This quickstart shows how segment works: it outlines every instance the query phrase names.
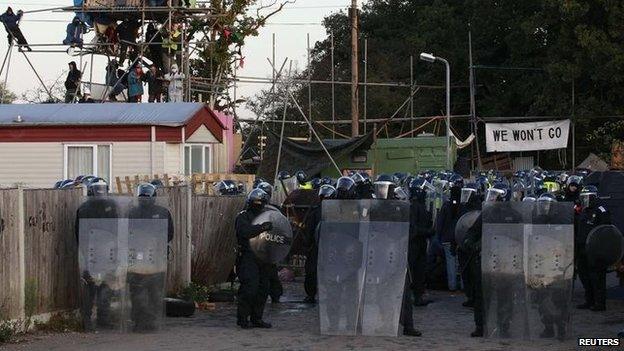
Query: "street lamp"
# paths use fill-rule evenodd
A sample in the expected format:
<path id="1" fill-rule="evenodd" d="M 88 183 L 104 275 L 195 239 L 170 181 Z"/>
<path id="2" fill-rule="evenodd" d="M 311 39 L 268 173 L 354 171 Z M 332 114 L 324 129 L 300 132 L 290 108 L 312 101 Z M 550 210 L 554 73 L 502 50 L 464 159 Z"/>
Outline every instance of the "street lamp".
<path id="1" fill-rule="evenodd" d="M 450 114 L 451 116 L 450 107 L 450 66 L 448 61 L 441 57 L 437 57 L 430 53 L 420 53 L 420 59 L 424 61 L 432 63 L 438 61 L 444 63 L 446 68 L 446 125 L 447 147 L 447 168 L 450 169 L 452 168 L 451 161 L 450 134 L 451 136 L 450 125 Z"/>

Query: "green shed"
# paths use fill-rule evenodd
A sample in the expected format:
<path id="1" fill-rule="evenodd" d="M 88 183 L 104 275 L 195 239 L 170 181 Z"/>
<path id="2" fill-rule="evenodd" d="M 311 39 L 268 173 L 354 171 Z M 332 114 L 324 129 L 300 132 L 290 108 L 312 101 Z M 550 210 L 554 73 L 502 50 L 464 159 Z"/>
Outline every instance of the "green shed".
<path id="1" fill-rule="evenodd" d="M 368 171 L 372 174 L 403 172 L 414 174 L 424 170 L 443 170 L 448 168 L 446 160 L 447 155 L 446 148 L 447 142 L 445 137 L 439 137 L 428 134 L 422 134 L 413 138 L 387 139 L 377 139 L 368 150 L 356 150 L 352 153 L 336 160 L 336 162 L 345 175 L 349 170 L 361 170 Z M 457 156 L 457 148 L 454 138 L 451 138 L 451 166 L 455 163 Z M 335 176 L 334 166 L 323 171 L 321 175 Z"/>

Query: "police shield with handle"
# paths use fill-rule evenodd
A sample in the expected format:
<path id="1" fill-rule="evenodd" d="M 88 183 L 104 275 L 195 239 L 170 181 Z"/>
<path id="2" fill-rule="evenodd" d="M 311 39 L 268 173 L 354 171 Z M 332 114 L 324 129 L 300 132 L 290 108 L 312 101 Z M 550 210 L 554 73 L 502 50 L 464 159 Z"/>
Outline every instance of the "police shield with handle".
<path id="1" fill-rule="evenodd" d="M 552 338 L 556 337 L 560 340 L 564 340 L 568 334 L 572 295 L 574 242 L 573 218 L 574 212 L 573 203 L 567 202 L 558 203 L 553 193 L 542 194 L 534 203 L 525 202 L 523 206 L 533 206 L 531 220 L 525 227 L 524 246 L 524 271 L 526 290 L 528 329 L 524 333 L 530 338 Z"/>
<path id="2" fill-rule="evenodd" d="M 606 280 L 607 266 L 598 262 L 591 262 L 589 258 L 594 252 L 589 253 L 587 249 L 598 248 L 601 244 L 595 245 L 591 242 L 589 248 L 587 245 L 590 232 L 596 227 L 607 224 L 611 224 L 610 214 L 604 205 L 598 205 L 598 189 L 594 186 L 590 185 L 583 188 L 579 196 L 581 209 L 576 222 L 577 227 L 575 231 L 575 259 L 576 269 L 582 284 L 585 291 L 585 302 L 576 307 L 580 309 L 589 309 L 593 311 L 604 311 L 606 308 Z"/>
<path id="3" fill-rule="evenodd" d="M 363 281 L 364 277 L 363 251 L 365 239 L 361 234 L 360 229 L 361 215 L 359 203 L 356 199 L 355 182 L 349 177 L 342 177 L 337 180 L 336 187 L 336 200 L 324 200 L 322 203 L 318 242 L 318 263 L 317 267 L 318 285 L 318 296 L 320 331 L 322 335 L 357 335 L 358 321 L 360 317 Z"/>
<path id="4" fill-rule="evenodd" d="M 481 212 L 481 208 L 482 196 L 479 192 L 479 186 L 475 183 L 468 183 L 461 189 L 460 206 L 460 216 L 455 227 L 455 241 L 457 244 L 457 255 L 462 282 L 467 300 L 461 304 L 465 307 L 474 307 L 474 286 L 472 283 L 472 277 L 470 273 L 469 262 L 472 258 L 469 252 L 463 247 L 463 243 L 468 231 L 479 217 Z"/>
<path id="5" fill-rule="evenodd" d="M 240 283 L 238 299 L 237 323 L 242 329 L 255 328 L 271 328 L 271 324 L 263 321 L 264 306 L 269 293 L 270 283 L 270 269 L 272 264 L 284 258 L 288 253 L 292 232 L 289 238 L 287 232 L 273 233 L 274 225 L 269 220 L 275 219 L 274 214 L 279 212 L 271 210 L 266 221 L 254 224 L 254 220 L 263 213 L 270 197 L 262 189 L 253 189 L 247 196 L 246 209 L 239 213 L 236 219 L 235 226 L 238 244 L 238 255 L 236 263 L 236 269 Z M 288 250 L 284 249 L 283 246 L 288 246 Z"/>
<path id="6" fill-rule="evenodd" d="M 129 253 L 128 258 L 127 281 L 131 303 L 130 318 L 135 332 L 147 332 L 159 329 L 163 317 L 167 263 L 167 248 L 174 235 L 174 227 L 170 211 L 164 205 L 164 201 L 158 201 L 156 187 L 148 182 L 137 187 L 137 197 L 133 202 L 128 212 L 128 245 Z"/>
<path id="7" fill-rule="evenodd" d="M 121 312 L 117 309 L 113 310 L 112 305 L 119 306 L 125 289 L 125 258 L 123 254 L 127 249 L 127 239 L 120 230 L 121 210 L 124 206 L 108 197 L 108 185 L 103 178 L 96 178 L 88 185 L 86 201 L 78 208 L 76 218 L 76 238 L 79 249 L 79 265 L 81 280 L 81 315 L 84 329 L 89 332 L 100 328 L 122 330 Z"/>

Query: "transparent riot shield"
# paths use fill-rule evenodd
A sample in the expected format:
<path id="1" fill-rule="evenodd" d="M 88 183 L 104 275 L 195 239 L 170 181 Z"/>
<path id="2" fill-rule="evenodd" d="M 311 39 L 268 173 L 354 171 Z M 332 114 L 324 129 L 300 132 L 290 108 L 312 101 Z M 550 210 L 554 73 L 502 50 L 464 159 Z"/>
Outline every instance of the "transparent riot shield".
<path id="1" fill-rule="evenodd" d="M 127 284 L 127 304 L 124 326 L 126 330 L 136 332 L 149 332 L 158 330 L 161 326 L 165 310 L 164 302 L 167 264 L 167 250 L 168 240 L 169 230 L 172 226 L 170 213 L 163 198 L 135 198 L 128 210 L 127 228 L 128 234 L 128 263 L 126 284 Z"/>
<path id="2" fill-rule="evenodd" d="M 459 247 L 463 247 L 463 243 L 469 229 L 473 226 L 480 215 L 482 211 L 478 210 L 474 210 L 466 213 L 461 216 L 458 220 L 455 229 L 455 241 Z"/>
<path id="3" fill-rule="evenodd" d="M 523 271 L 524 243 L 524 228 L 530 219 L 532 208 L 532 203 L 516 202 L 485 202 L 482 212 L 482 270 L 483 300 L 485 327 L 485 335 L 489 337 L 524 338 L 528 327 L 528 319 L 525 306 L 525 284 Z"/>
<path id="4" fill-rule="evenodd" d="M 293 237 L 292 227 L 288 219 L 276 208 L 270 205 L 251 222 L 255 225 L 267 222 L 272 223 L 273 227 L 270 231 L 264 232 L 258 236 L 250 239 L 250 246 L 257 258 L 266 263 L 276 264 L 285 259 L 289 253 L 291 248 Z"/>
<path id="5" fill-rule="evenodd" d="M 615 264 L 621 260 L 624 253 L 624 238 L 619 230 L 615 225 L 610 224 L 608 225 L 600 225 L 592 229 L 588 235 L 586 241 L 585 249 L 589 264 L 595 267 L 605 268 Z"/>
<path id="6" fill-rule="evenodd" d="M 322 204 L 322 220 L 320 225 L 317 272 L 318 284 L 320 332 L 324 335 L 356 335 L 358 326 L 361 296 L 364 274 L 363 254 L 365 234 L 360 232 L 360 222 L 362 218 L 360 201 L 355 200 L 325 200 Z"/>
<path id="7" fill-rule="evenodd" d="M 399 331 L 399 322 L 401 311 L 407 266 L 407 251 L 409 239 L 409 203 L 405 201 L 376 199 L 378 200 L 362 200 L 364 213 L 368 212 L 368 220 L 362 221 L 360 226 L 367 226 L 368 229 L 360 230 L 361 233 L 368 232 L 368 239 L 365 245 L 365 274 L 363 291 L 361 327 L 362 335 L 377 336 L 397 336 Z"/>
<path id="8" fill-rule="evenodd" d="M 572 293 L 574 250 L 573 203 L 539 202 L 532 203 L 533 208 L 531 222 L 525 227 L 524 246 L 524 272 L 526 292 L 528 326 L 527 337 L 531 339 L 546 338 L 552 338 L 565 339 L 569 333 Z"/>
<path id="9" fill-rule="evenodd" d="M 79 265 L 81 281 L 81 314 L 85 330 L 104 329 L 122 331 L 124 327 L 124 317 L 126 305 L 126 277 L 128 250 L 127 222 L 124 218 L 126 209 L 130 199 L 122 197 L 88 197 L 80 206 L 77 213 L 79 252 Z"/>

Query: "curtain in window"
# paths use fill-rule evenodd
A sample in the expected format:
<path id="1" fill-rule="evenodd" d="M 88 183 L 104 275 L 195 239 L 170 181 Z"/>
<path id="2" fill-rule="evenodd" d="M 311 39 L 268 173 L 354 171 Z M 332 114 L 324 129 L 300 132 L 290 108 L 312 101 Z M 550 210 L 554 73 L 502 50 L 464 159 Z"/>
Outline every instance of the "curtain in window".
<path id="1" fill-rule="evenodd" d="M 203 164 L 203 146 L 198 146 L 195 145 L 191 146 L 191 169 L 192 173 L 204 173 Z"/>
<path id="2" fill-rule="evenodd" d="M 89 147 L 82 147 L 70 146 L 67 150 L 67 157 L 68 177 L 73 179 L 80 175 L 86 175 L 93 174 L 93 148 Z"/>
<path id="3" fill-rule="evenodd" d="M 109 180 L 110 172 L 110 159 L 111 161 L 110 146 L 108 145 L 98 145 L 97 150 L 97 158 L 98 176 L 105 179 L 110 185 L 110 178 Z"/>

